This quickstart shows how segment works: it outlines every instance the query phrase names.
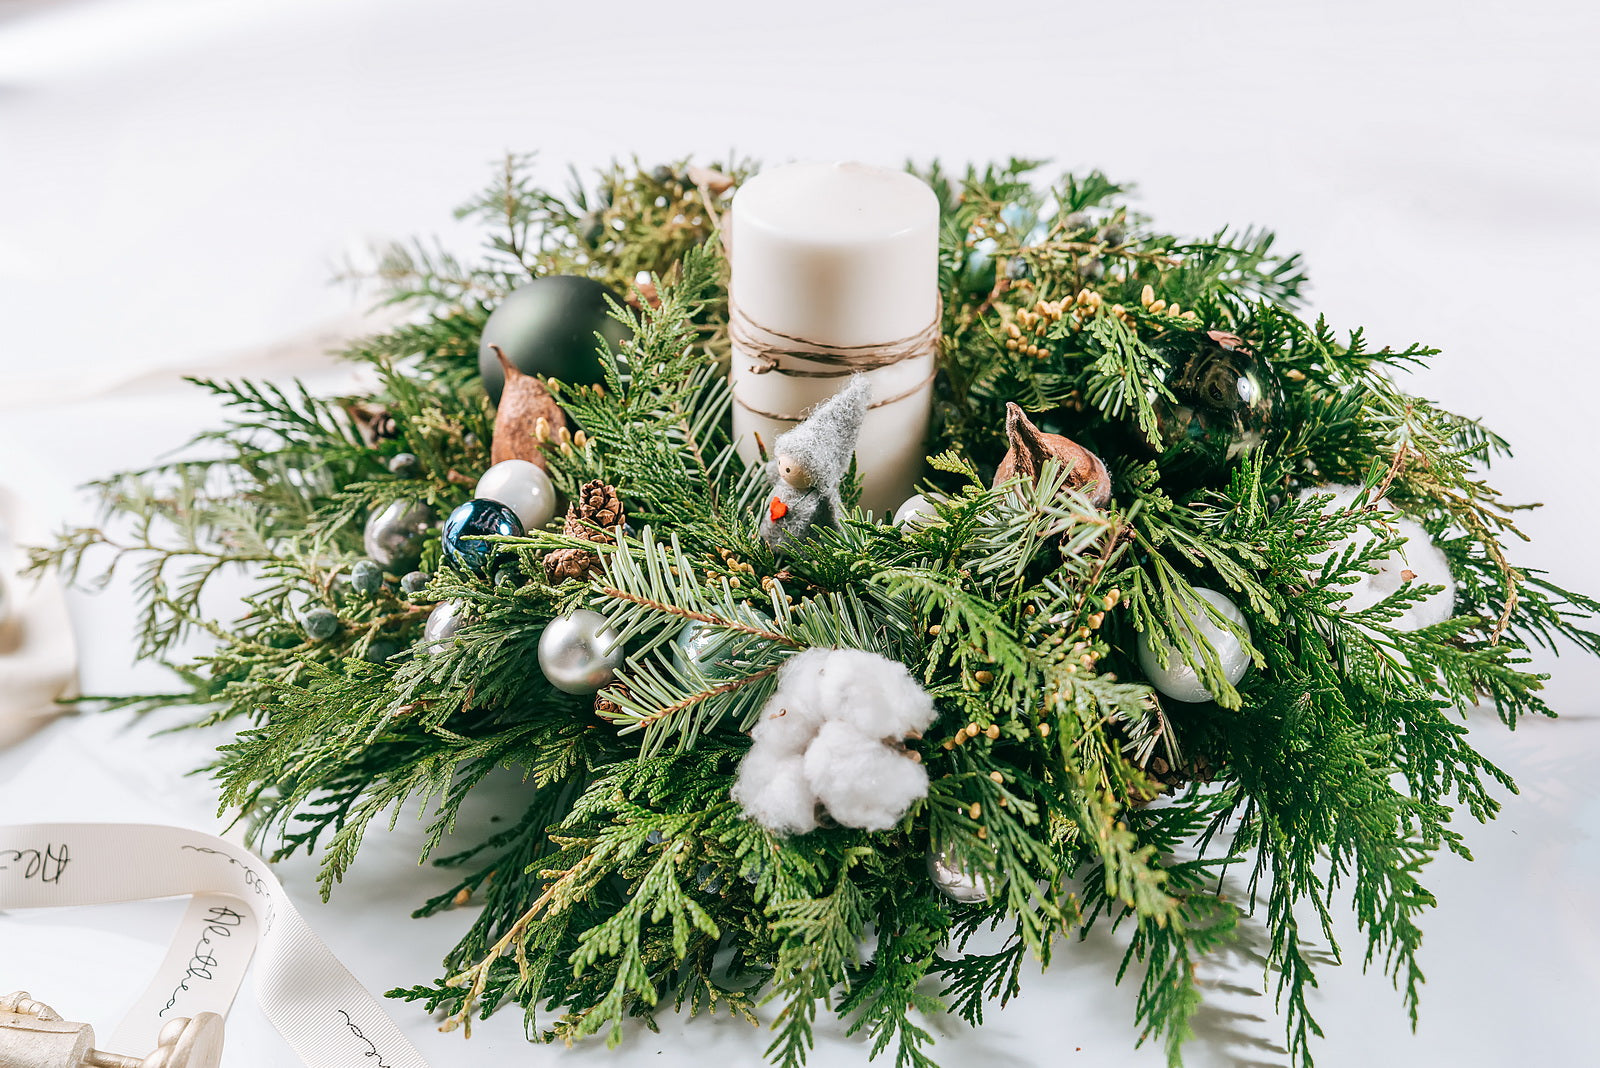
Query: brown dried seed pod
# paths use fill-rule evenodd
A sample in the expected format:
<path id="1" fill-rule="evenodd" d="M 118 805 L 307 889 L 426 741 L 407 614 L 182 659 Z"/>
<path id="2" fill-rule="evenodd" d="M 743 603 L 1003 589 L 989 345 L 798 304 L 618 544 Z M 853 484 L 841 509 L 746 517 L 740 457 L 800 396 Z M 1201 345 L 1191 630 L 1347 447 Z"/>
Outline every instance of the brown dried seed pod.
<path id="1" fill-rule="evenodd" d="M 1095 507 L 1105 507 L 1110 501 L 1110 477 L 1104 463 L 1094 454 L 1064 436 L 1039 431 L 1017 404 L 1008 401 L 1006 431 L 1010 447 L 997 468 L 992 485 L 997 486 L 1019 474 L 1037 483 L 1045 461 L 1053 457 L 1067 472 L 1066 485 L 1085 494 Z"/>
<path id="2" fill-rule="evenodd" d="M 491 452 L 491 463 L 512 459 L 528 460 L 543 470 L 546 466 L 538 430 L 541 419 L 547 428 L 566 429 L 567 420 L 565 414 L 538 376 L 525 374 L 509 360 L 499 346 L 491 346 L 503 369 L 505 382 L 495 419 Z"/>

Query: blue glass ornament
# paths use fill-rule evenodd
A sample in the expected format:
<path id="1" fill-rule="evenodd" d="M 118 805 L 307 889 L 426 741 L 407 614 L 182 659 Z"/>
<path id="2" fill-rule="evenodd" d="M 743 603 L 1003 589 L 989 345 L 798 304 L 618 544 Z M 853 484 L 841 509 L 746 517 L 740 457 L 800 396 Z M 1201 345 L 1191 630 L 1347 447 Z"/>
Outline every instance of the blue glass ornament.
<path id="1" fill-rule="evenodd" d="M 486 577 L 495 547 L 485 539 L 489 536 L 523 536 L 524 529 L 515 512 L 500 502 L 477 498 L 457 507 L 446 520 L 442 532 L 442 546 L 445 557 L 456 566 Z"/>

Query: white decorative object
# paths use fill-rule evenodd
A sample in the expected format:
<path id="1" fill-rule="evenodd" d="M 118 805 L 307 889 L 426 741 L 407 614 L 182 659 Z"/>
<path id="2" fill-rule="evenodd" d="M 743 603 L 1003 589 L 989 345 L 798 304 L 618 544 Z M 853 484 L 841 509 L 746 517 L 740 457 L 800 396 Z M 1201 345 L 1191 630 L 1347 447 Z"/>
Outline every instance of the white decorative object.
<path id="1" fill-rule="evenodd" d="M 937 513 L 930 501 L 923 494 L 916 494 L 904 501 L 895 512 L 893 518 L 894 525 L 898 526 L 937 517 Z"/>
<path id="2" fill-rule="evenodd" d="M 1197 671 L 1184 661 L 1181 652 L 1162 640 L 1159 652 L 1147 631 L 1138 637 L 1138 658 L 1142 671 L 1155 689 L 1174 700 L 1195 703 L 1213 700 L 1215 696 L 1203 683 Z M 1238 637 L 1215 621 L 1202 609 L 1196 608 L 1193 621 L 1178 623 L 1198 641 L 1209 644 L 1214 651 L 1223 676 L 1230 685 L 1235 684 L 1243 677 L 1250 663 L 1250 656 Z M 1195 592 L 1223 616 L 1237 624 L 1248 638 L 1249 630 L 1243 615 L 1229 599 L 1218 591 L 1196 587 Z"/>
<path id="3" fill-rule="evenodd" d="M 1405 539 L 1399 550 L 1378 562 L 1375 574 L 1362 576 L 1352 585 L 1335 587 L 1350 593 L 1340 606 L 1344 612 L 1358 612 L 1377 604 L 1396 592 L 1408 581 L 1443 587 L 1440 591 L 1409 607 L 1388 625 L 1404 630 L 1416 630 L 1450 619 L 1454 609 L 1456 584 L 1447 559 L 1418 521 L 1400 515 L 1385 501 L 1374 506 L 1394 532 Z M 1331 485 L 1303 490 L 1299 495 L 1300 499 L 1332 493 L 1333 497 L 1324 510 L 1334 512 L 1349 509 L 1361 494 L 1361 487 L 1350 485 Z M 1371 543 L 1376 536 L 1365 527 L 1312 559 L 1317 574 L 1325 563 L 1352 548 L 1359 548 Z"/>
<path id="4" fill-rule="evenodd" d="M 967 871 L 950 851 L 936 847 L 929 850 L 928 857 L 929 876 L 936 888 L 952 901 L 961 904 L 976 904 L 988 901 L 995 889 L 987 875 Z"/>
<path id="5" fill-rule="evenodd" d="M 509 459 L 495 464 L 488 469 L 477 484 L 473 497 L 494 500 L 511 508 L 528 532 L 543 528 L 556 514 L 556 491 L 546 472 L 527 460 Z"/>
<path id="6" fill-rule="evenodd" d="M 553 686 L 569 694 L 594 694 L 614 679 L 616 669 L 621 666 L 625 654 L 618 634 L 602 614 L 586 609 L 580 609 L 551 620 L 541 636 L 538 651 L 539 666 Z"/>
<path id="7" fill-rule="evenodd" d="M 748 465 L 758 462 L 757 436 L 768 451 L 776 437 L 803 419 L 806 412 L 838 391 L 852 371 L 864 372 L 872 387 L 871 403 L 857 447 L 856 461 L 863 480 L 862 506 L 884 516 L 909 495 L 922 468 L 940 326 L 937 275 L 939 205 L 930 187 L 906 172 L 854 163 L 797 163 L 765 171 L 746 181 L 734 197 L 729 217 L 733 424 L 740 453 Z"/>
<path id="8" fill-rule="evenodd" d="M 902 664 L 874 653 L 851 649 L 811 649 L 792 658 L 781 670 L 777 686 L 751 733 L 753 745 L 742 762 L 732 794 L 747 816 L 778 834 L 801 834 L 816 828 L 818 804 L 839 824 L 877 831 L 892 829 L 915 801 L 927 795 L 927 772 L 902 745 L 905 738 L 919 737 L 935 717 L 932 701 Z"/>

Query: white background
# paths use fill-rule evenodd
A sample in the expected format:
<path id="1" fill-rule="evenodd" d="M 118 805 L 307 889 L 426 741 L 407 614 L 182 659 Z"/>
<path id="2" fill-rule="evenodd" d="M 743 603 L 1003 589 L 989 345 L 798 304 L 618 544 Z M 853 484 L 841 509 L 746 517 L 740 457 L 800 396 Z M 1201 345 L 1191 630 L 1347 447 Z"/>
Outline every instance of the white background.
<path id="1" fill-rule="evenodd" d="M 1549 503 L 1527 517 L 1520 561 L 1595 592 L 1596 450 L 1595 240 L 1600 237 L 1600 16 L 1586 3 L 843 3 L 747 4 L 142 0 L 51 4 L 0 2 L 0 478 L 52 521 L 91 514 L 75 484 L 152 458 L 216 417 L 210 405 L 175 382 L 176 372 L 305 373 L 329 389 L 349 373 L 315 359 L 305 339 L 351 329 L 358 299 L 327 282 L 336 264 L 378 239 L 432 233 L 463 244 L 448 215 L 503 150 L 539 149 L 547 177 L 633 153 L 649 164 L 676 157 L 952 159 L 1034 155 L 1140 182 L 1142 206 L 1178 232 L 1261 222 L 1308 256 L 1315 308 L 1387 345 L 1426 339 L 1446 352 L 1414 387 L 1501 430 L 1519 449 L 1494 475 L 1511 498 Z M 1600 751 L 1600 667 L 1573 657 L 1539 659 L 1563 719 L 1505 730 L 1475 712 L 1476 742 L 1523 786 L 1492 827 L 1466 827 L 1478 863 L 1441 860 L 1429 873 L 1441 904 L 1425 925 L 1423 1022 L 1414 1037 L 1383 978 L 1359 974 L 1360 942 L 1345 931 L 1352 964 L 1325 971 L 1316 1009 L 1328 1032 L 1320 1065 L 1582 1063 L 1594 1059 L 1587 1020 L 1600 982 L 1594 770 Z M 181 778 L 217 739 L 195 735 L 149 742 L 150 724 L 93 716 L 63 723 L 0 757 L 0 807 L 6 820 L 141 818 L 210 826 L 212 798 L 204 780 Z M 0 918 L 0 989 L 24 987 L 107 1033 L 159 958 L 179 908 L 158 904 Z M 1158 1065 L 1157 1050 L 1132 1051 L 1131 990 L 1109 988 L 1114 945 L 1063 946 L 1056 967 L 977 1033 L 948 1021 L 943 1064 Z M 467 916 L 409 921 L 408 909 L 447 882 L 414 862 L 418 828 L 408 815 L 393 836 L 372 835 L 353 877 L 322 907 L 305 865 L 288 865 L 284 877 L 314 925 L 372 989 L 425 980 Z M 436 1065 L 756 1063 L 769 1035 L 723 1020 L 663 1020 L 659 1036 L 636 1027 L 621 1051 L 524 1047 L 509 1016 L 465 1044 L 399 1004 L 392 1008 Z M 1218 963 L 1190 1063 L 1247 1066 L 1284 1064 L 1271 1005 L 1238 955 Z M 160 672 L 131 662 L 127 595 L 73 600 L 90 692 L 161 686 Z M 293 1063 L 246 993 L 230 1020 L 232 1068 Z M 866 1056 L 857 1041 L 826 1036 L 814 1064 L 856 1064 Z"/>

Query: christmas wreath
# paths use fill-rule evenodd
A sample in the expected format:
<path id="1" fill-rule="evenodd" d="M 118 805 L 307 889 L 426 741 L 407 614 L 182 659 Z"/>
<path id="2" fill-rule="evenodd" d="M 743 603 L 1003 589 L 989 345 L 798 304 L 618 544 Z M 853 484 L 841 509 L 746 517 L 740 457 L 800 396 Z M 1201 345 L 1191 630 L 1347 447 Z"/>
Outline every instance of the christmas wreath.
<path id="1" fill-rule="evenodd" d="M 919 173 L 939 199 L 939 352 L 922 490 L 892 518 L 863 511 L 855 441 L 868 401 L 857 377 L 750 463 L 738 458 L 730 427 L 730 315 L 719 223 L 750 167 L 614 168 L 563 196 L 538 188 L 515 158 L 463 211 L 493 233 L 480 263 L 419 244 L 388 249 L 374 274 L 410 320 L 347 349 L 375 381 L 364 396 L 329 398 L 268 384 L 200 380 L 233 414 L 181 459 L 100 484 L 116 522 L 68 533 L 36 562 L 78 574 L 99 545 L 139 569 L 142 656 L 177 659 L 180 640 L 199 630 L 213 647 L 174 664 L 185 691 L 140 701 L 192 702 L 203 720 L 241 723 L 213 768 L 224 798 L 275 856 L 320 851 L 325 893 L 351 866 L 373 821 L 420 799 L 431 822 L 426 859 L 460 870 L 459 885 L 417 912 L 483 905 L 436 981 L 391 992 L 462 1023 L 515 1002 L 538 1038 L 620 1037 L 626 1020 L 672 1007 L 747 1016 L 774 1005 L 772 1062 L 803 1064 L 820 1007 L 836 1012 L 903 1064 L 932 1064 L 924 1014 L 950 1012 L 978 1025 L 987 1002 L 1015 996 L 1025 957 L 1048 963 L 1068 934 L 1125 923 L 1140 1039 L 1158 1037 L 1175 1064 L 1199 1000 L 1194 966 L 1252 912 L 1268 930 L 1266 963 L 1296 1063 L 1311 1063 L 1309 930 L 1328 938 L 1332 888 L 1347 890 L 1373 962 L 1391 977 L 1415 1016 L 1425 863 L 1441 849 L 1467 854 L 1454 812 L 1489 820 L 1512 782 L 1475 750 L 1458 708 L 1491 702 L 1505 722 L 1548 714 L 1527 651 L 1563 635 L 1596 654 L 1595 602 L 1509 560 L 1513 510 L 1480 475 L 1506 444 L 1483 426 L 1402 391 L 1393 375 L 1436 350 L 1380 347 L 1299 317 L 1301 263 L 1253 229 L 1189 241 L 1155 230 L 1100 173 L 1032 185 L 1033 163 Z M 460 825 L 462 801 L 501 767 L 525 776 L 524 808 L 498 829 Z M 202 599 L 213 577 L 238 566 L 255 581 L 238 619 L 210 619 Z M 996 953 L 963 948 L 982 927 L 1005 936 Z M 1235 870 L 1250 892 L 1222 892 Z"/>

